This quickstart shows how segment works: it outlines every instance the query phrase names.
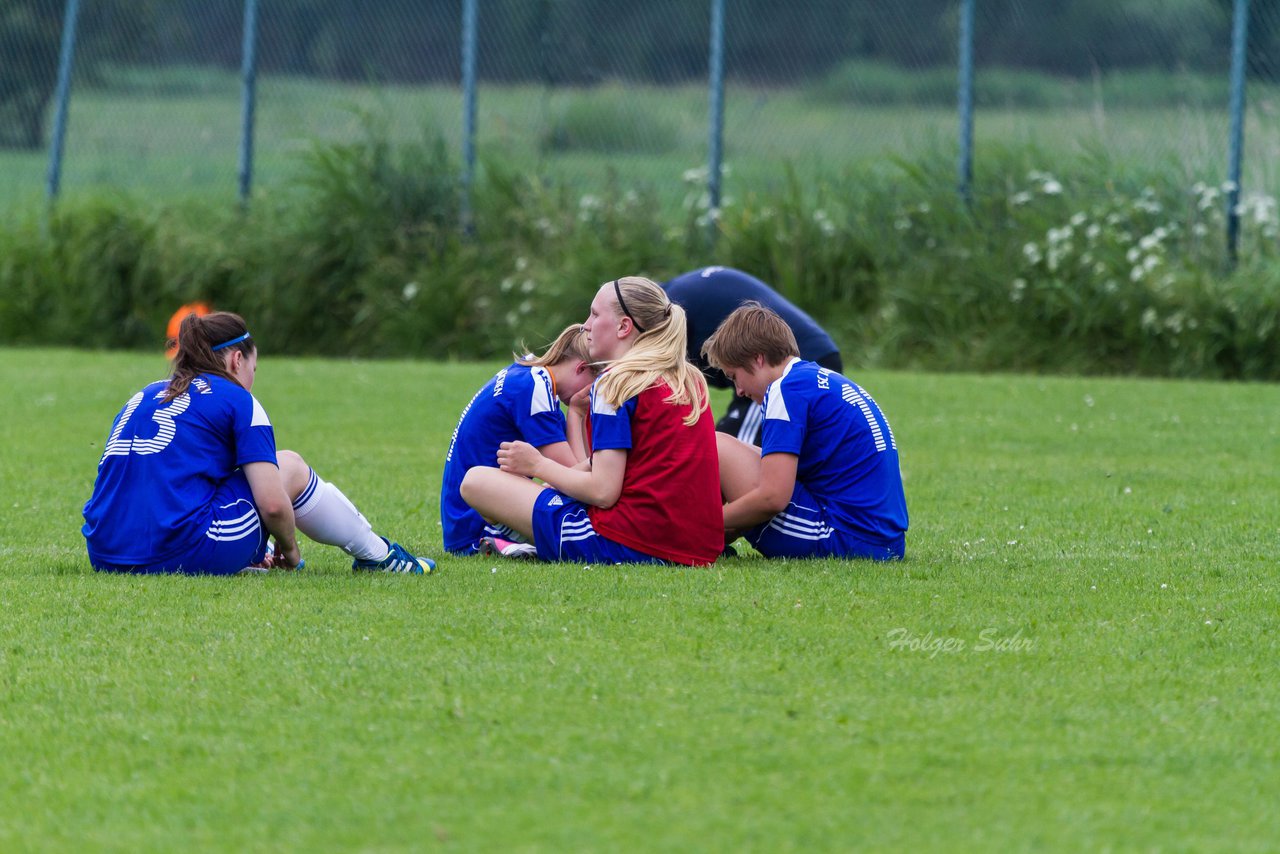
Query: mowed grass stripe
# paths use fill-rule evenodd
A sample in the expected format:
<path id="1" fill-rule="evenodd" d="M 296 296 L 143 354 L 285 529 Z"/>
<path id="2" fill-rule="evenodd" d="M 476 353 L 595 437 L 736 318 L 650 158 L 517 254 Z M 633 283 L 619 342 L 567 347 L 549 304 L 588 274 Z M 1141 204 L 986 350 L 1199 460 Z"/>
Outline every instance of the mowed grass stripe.
<path id="1" fill-rule="evenodd" d="M 5 508 L 0 525 L 0 849 L 168 850 L 558 848 L 1265 848 L 1275 837 L 1276 747 L 1265 735 L 1276 715 L 1275 557 L 1280 531 L 1274 510 L 1277 386 L 850 371 L 886 410 L 902 452 L 912 522 L 907 561 L 894 565 L 740 558 L 703 570 L 529 564 L 443 558 L 437 578 L 353 578 L 341 553 L 309 544 L 307 572 L 240 579 L 120 578 L 92 574 L 84 556 L 78 518 L 111 417 L 133 391 L 166 370 L 160 356 L 56 350 L 1 350 L 0 369 L 11 412 L 0 423 Z M 355 501 L 379 529 L 438 557 L 437 497 L 442 459 L 458 413 L 497 365 L 274 359 L 266 343 L 255 392 L 273 418 L 281 447 L 295 448 Z"/>

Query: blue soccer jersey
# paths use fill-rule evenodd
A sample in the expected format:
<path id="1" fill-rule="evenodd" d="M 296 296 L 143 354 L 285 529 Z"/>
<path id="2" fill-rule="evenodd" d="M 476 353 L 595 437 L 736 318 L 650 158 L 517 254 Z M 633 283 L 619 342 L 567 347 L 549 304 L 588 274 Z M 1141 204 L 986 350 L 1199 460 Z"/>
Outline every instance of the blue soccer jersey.
<path id="1" fill-rule="evenodd" d="M 440 507 L 444 546 L 451 553 L 469 552 L 484 534 L 484 519 L 464 501 L 460 493 L 461 483 L 468 469 L 474 466 L 496 467 L 500 443 L 521 440 L 538 447 L 566 441 L 566 422 L 557 399 L 552 375 L 544 367 L 531 367 L 515 363 L 500 371 L 478 392 L 463 411 L 453 435 L 446 458 L 441 490 Z"/>
<path id="2" fill-rule="evenodd" d="M 762 455 L 781 452 L 798 455 L 797 480 L 821 506 L 830 525 L 872 543 L 888 545 L 901 540 L 909 524 L 896 443 L 889 424 L 873 399 L 860 387 L 842 375 L 807 361 L 793 358 L 780 378 L 768 386 L 764 398 Z"/>
<path id="3" fill-rule="evenodd" d="M 233 381 L 216 375 L 201 375 L 193 380 L 188 390 L 167 403 L 161 402 L 169 382 L 154 382 L 133 396 L 116 418 L 98 467 L 93 493 L 84 507 L 84 534 L 92 564 L 127 566 L 161 563 L 178 554 L 193 550 L 205 537 L 259 536 L 258 519 L 246 520 L 243 530 L 211 530 L 213 493 L 240 467 L 251 462 L 277 463 L 274 431 L 264 409 L 249 392 Z"/>

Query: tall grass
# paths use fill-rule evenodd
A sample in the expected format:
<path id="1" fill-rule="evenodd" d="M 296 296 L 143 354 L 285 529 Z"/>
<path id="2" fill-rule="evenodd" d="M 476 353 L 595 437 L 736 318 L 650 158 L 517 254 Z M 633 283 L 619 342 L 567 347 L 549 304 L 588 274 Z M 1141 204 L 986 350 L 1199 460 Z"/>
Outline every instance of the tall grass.
<path id="1" fill-rule="evenodd" d="M 1229 267 L 1223 245 L 1226 188 L 1188 180 L 1173 163 L 1121 169 L 1099 148 L 1068 157 L 1027 146 L 986 149 L 978 162 L 970 206 L 954 193 L 952 160 L 945 151 L 874 168 L 850 168 L 813 182 L 785 168 L 783 181 L 710 209 L 699 170 L 687 172 L 683 209 L 672 216 L 653 187 L 626 182 L 613 173 L 590 191 L 488 156 L 474 186 L 471 218 L 463 224 L 456 165 L 438 139 L 394 145 L 373 121 L 360 140 L 316 145 L 304 159 L 298 184 L 259 193 L 248 211 L 209 203 L 155 203 L 129 195 L 79 196 L 0 231 L 0 342 L 142 348 L 158 346 L 169 312 L 195 297 L 244 312 L 277 351 L 331 355 L 464 357 L 502 355 L 518 340 L 548 336 L 581 315 L 595 286 L 626 271 L 664 279 L 709 262 L 739 266 L 769 281 L 832 329 L 851 363 L 956 370 L 994 369 L 1270 379 L 1280 376 L 1277 200 L 1257 192 L 1241 198 L 1242 238 L 1238 266 Z"/>

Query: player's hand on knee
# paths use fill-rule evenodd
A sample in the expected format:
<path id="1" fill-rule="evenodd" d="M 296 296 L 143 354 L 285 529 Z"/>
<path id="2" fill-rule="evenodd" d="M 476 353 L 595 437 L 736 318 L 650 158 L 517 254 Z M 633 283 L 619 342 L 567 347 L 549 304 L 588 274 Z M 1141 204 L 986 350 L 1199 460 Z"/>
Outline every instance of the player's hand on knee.
<path id="1" fill-rule="evenodd" d="M 543 455 L 533 446 L 526 442 L 518 441 L 516 442 L 502 442 L 497 455 L 497 460 L 501 470 L 526 477 L 533 477 L 536 468 Z"/>

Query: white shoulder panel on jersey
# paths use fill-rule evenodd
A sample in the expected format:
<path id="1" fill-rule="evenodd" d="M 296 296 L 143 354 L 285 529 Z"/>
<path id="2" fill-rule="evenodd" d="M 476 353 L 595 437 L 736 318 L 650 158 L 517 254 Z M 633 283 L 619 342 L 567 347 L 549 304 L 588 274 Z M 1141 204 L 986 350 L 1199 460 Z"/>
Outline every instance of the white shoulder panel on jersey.
<path id="1" fill-rule="evenodd" d="M 591 412 L 606 415 L 616 415 L 617 411 L 617 407 L 613 406 L 603 399 L 603 396 L 593 390 L 591 397 Z"/>
<path id="2" fill-rule="evenodd" d="M 255 427 L 260 426 L 272 426 L 265 410 L 257 400 L 256 397 L 251 396 L 253 403 L 253 413 L 251 422 L 251 426 Z"/>
<path id="3" fill-rule="evenodd" d="M 766 407 L 765 418 L 770 419 L 786 421 L 790 420 L 781 388 L 781 378 L 772 383 L 766 391 L 765 400 Z"/>
<path id="4" fill-rule="evenodd" d="M 534 380 L 530 404 L 530 416 L 552 411 L 554 406 L 552 399 L 552 379 L 545 367 L 538 366 L 531 369 L 531 373 Z"/>

